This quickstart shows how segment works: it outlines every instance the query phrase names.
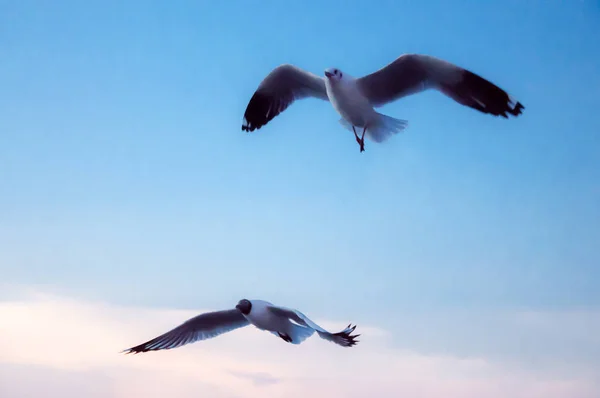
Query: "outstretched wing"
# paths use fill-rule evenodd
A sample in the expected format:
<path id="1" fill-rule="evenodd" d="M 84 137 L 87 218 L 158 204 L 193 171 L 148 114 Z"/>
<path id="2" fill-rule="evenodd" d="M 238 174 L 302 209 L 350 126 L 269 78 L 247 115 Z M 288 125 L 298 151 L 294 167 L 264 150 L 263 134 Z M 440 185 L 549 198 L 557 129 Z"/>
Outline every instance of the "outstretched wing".
<path id="1" fill-rule="evenodd" d="M 355 339 L 360 336 L 360 334 L 352 335 L 350 334 L 355 330 L 356 326 L 348 325 L 343 331 L 336 333 L 329 332 L 312 321 L 306 316 L 299 311 L 277 306 L 269 306 L 268 309 L 278 316 L 288 317 L 287 318 L 302 326 L 310 328 L 315 330 L 321 338 L 327 340 L 344 347 L 350 347 L 359 342 Z"/>
<path id="2" fill-rule="evenodd" d="M 234 309 L 232 310 L 219 311 L 202 314 L 190 319 L 179 326 L 151 340 L 137 346 L 124 350 L 123 353 L 135 353 L 174 348 L 198 341 L 208 339 L 244 326 L 250 324 L 239 310 Z"/>
<path id="3" fill-rule="evenodd" d="M 242 130 L 251 132 L 262 127 L 282 112 L 296 100 L 308 97 L 313 97 L 328 101 L 324 79 L 302 69 L 292 65 L 284 64 L 271 71 L 260 84 L 248 104 L 244 116 L 244 120 L 242 126 Z"/>
<path id="4" fill-rule="evenodd" d="M 481 112 L 508 118 L 507 114 L 517 116 L 522 113 L 524 107 L 520 102 L 516 102 L 503 90 L 487 80 L 467 70 L 446 61 L 431 56 L 415 54 L 404 54 L 378 71 L 356 80 L 361 92 L 367 97 L 373 106 L 380 106 L 405 96 L 417 93 L 430 88 L 436 89 L 458 102 Z"/>

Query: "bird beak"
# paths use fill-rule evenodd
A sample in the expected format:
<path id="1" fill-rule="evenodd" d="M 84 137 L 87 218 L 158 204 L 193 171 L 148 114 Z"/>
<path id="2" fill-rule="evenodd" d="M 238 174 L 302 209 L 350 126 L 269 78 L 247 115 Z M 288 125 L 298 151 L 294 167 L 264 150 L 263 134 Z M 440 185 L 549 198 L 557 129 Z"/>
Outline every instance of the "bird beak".
<path id="1" fill-rule="evenodd" d="M 334 75 L 331 73 L 332 72 L 326 71 L 324 72 L 326 77 L 329 78 L 330 78 Z"/>

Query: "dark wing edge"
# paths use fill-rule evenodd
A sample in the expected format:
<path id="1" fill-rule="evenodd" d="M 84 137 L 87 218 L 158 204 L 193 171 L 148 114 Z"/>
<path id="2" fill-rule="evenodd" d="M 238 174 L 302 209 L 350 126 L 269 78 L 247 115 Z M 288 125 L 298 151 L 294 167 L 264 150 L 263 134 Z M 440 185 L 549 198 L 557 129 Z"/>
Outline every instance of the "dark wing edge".
<path id="1" fill-rule="evenodd" d="M 251 98 L 245 111 L 242 126 L 242 131 L 252 132 L 262 127 L 290 106 L 295 100 L 308 97 L 314 97 L 324 100 L 328 100 L 324 79 L 288 63 L 277 67 L 270 72 L 261 83 Z"/>
<path id="2" fill-rule="evenodd" d="M 470 71 L 446 61 L 431 56 L 418 54 L 403 54 L 394 61 L 377 71 L 358 79 L 359 88 L 374 106 L 381 106 L 402 97 L 420 92 L 427 89 L 434 88 L 461 104 L 484 113 L 508 118 L 508 115 L 517 116 L 521 114 L 525 108 L 520 102 L 516 101 L 505 91 L 489 81 Z"/>
<path id="3" fill-rule="evenodd" d="M 355 339 L 361 335 L 359 334 L 352 335 L 351 333 L 355 331 L 356 325 L 349 324 L 345 329 L 340 332 L 336 333 L 326 333 L 326 334 L 318 332 L 321 338 L 325 339 L 341 346 L 346 347 L 351 347 L 355 345 L 360 341 Z"/>
<path id="4" fill-rule="evenodd" d="M 125 354 L 146 352 L 151 351 L 173 349 L 190 343 L 215 337 L 219 335 L 248 325 L 249 323 L 239 310 L 235 309 L 231 310 L 219 311 L 202 314 L 190 319 L 177 327 L 155 338 L 136 346 L 122 351 Z"/>
<path id="5" fill-rule="evenodd" d="M 438 89 L 443 93 L 461 104 L 469 107 L 483 113 L 508 118 L 510 114 L 515 117 L 519 116 L 525 108 L 521 102 L 516 101 L 505 91 L 489 81 L 474 73 L 462 68 L 462 78 L 457 82 L 438 82 Z"/>
<path id="6" fill-rule="evenodd" d="M 329 332 L 318 325 L 311 320 L 305 315 L 299 311 L 283 307 L 271 306 L 267 309 L 278 315 L 287 317 L 291 320 L 303 326 L 314 329 L 320 337 L 324 339 L 344 347 L 351 347 L 355 345 L 360 341 L 355 339 L 360 336 L 360 334 L 352 335 L 350 334 L 355 331 L 356 325 L 349 324 L 345 329 L 337 333 L 333 333 Z"/>

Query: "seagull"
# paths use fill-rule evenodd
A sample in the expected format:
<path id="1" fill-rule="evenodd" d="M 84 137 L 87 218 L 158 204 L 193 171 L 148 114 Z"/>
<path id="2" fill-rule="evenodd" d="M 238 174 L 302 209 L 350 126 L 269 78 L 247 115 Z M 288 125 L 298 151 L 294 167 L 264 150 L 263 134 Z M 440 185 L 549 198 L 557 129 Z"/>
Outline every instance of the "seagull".
<path id="1" fill-rule="evenodd" d="M 251 98 L 246 109 L 242 126 L 242 131 L 251 132 L 261 128 L 286 109 L 296 100 L 310 97 L 328 101 L 341 117 L 340 122 L 345 128 L 353 132 L 362 153 L 365 135 L 374 142 L 381 143 L 392 135 L 404 130 L 408 124 L 407 120 L 393 118 L 377 112 L 374 108 L 379 107 L 403 97 L 431 89 L 436 89 L 459 103 L 484 113 L 507 118 L 509 114 L 515 117 L 522 113 L 524 106 L 516 101 L 503 90 L 489 81 L 470 71 L 446 61 L 429 55 L 417 54 L 404 54 L 374 73 L 358 78 L 353 77 L 337 68 L 329 68 L 324 71 L 324 77 L 318 76 L 296 66 L 288 64 L 281 65 L 272 70 L 262 81 Z M 360 138 L 356 129 L 363 128 Z"/>
<path id="2" fill-rule="evenodd" d="M 357 327 L 349 325 L 339 333 L 331 333 L 322 328 L 299 311 L 274 305 L 266 301 L 241 299 L 234 309 L 225 310 L 205 313 L 192 318 L 173 329 L 155 338 L 137 346 L 121 351 L 127 354 L 177 348 L 190 343 L 215 337 L 219 335 L 251 324 L 261 330 L 267 331 L 292 344 L 300 344 L 315 332 L 324 339 L 344 347 L 354 346 L 358 342 L 356 338 L 361 335 L 350 335 Z"/>

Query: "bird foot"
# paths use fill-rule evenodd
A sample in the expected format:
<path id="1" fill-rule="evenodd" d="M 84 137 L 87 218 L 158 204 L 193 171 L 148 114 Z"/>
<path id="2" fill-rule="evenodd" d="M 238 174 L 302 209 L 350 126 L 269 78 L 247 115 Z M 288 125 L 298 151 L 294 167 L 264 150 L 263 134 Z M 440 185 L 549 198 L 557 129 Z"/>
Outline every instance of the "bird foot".
<path id="1" fill-rule="evenodd" d="M 360 140 L 362 141 L 359 141 L 360 148 L 360 152 L 364 152 L 365 151 L 364 146 L 364 140 Z"/>

